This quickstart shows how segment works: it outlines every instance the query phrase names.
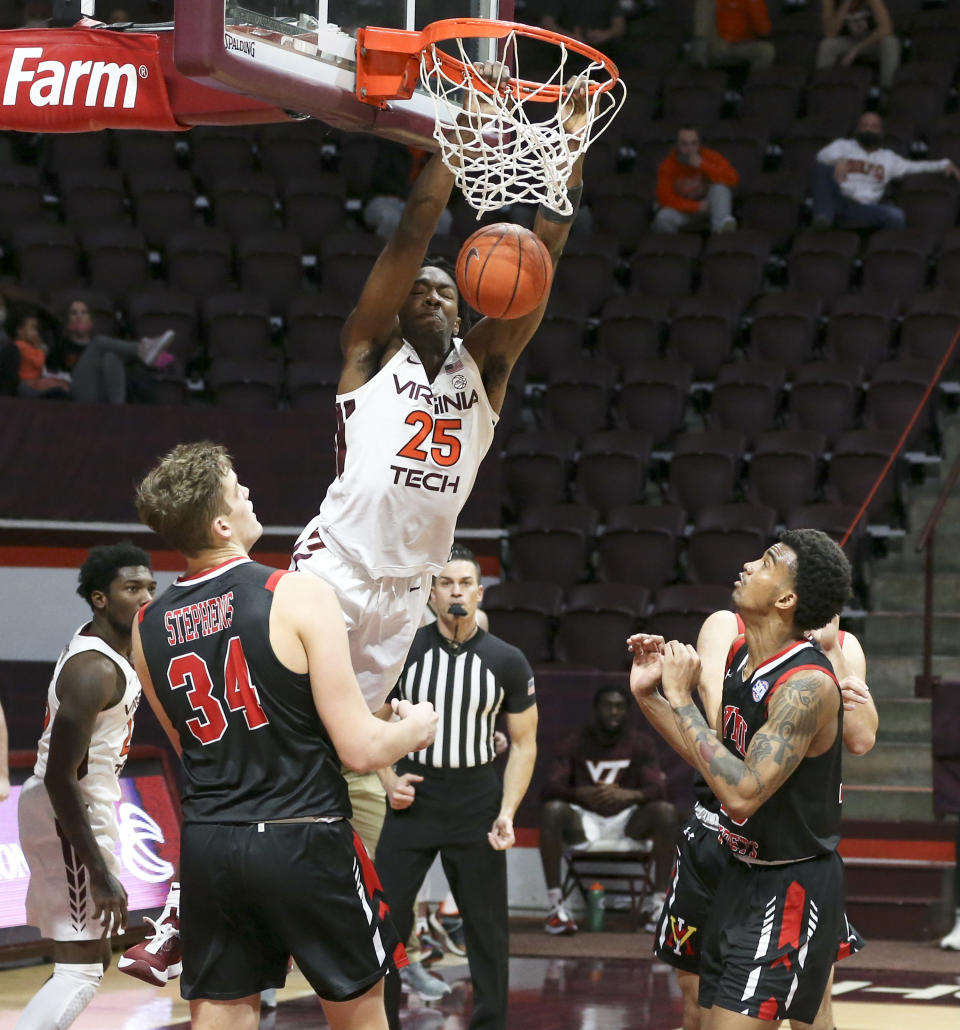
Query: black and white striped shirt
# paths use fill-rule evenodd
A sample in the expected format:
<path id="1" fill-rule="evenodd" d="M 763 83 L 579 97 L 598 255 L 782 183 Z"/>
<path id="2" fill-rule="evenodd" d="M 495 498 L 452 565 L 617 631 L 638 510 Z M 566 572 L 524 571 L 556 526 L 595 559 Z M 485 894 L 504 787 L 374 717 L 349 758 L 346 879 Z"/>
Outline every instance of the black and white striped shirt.
<path id="1" fill-rule="evenodd" d="M 463 768 L 483 765 L 493 761 L 494 753 L 492 738 L 499 710 L 514 714 L 525 711 L 536 703 L 533 673 L 522 651 L 480 629 L 468 641 L 456 646 L 446 639 L 434 623 L 418 630 L 399 681 L 391 696 L 417 703 L 430 700 L 438 713 L 439 723 L 434 744 L 407 757 L 413 762 L 439 768 Z"/>

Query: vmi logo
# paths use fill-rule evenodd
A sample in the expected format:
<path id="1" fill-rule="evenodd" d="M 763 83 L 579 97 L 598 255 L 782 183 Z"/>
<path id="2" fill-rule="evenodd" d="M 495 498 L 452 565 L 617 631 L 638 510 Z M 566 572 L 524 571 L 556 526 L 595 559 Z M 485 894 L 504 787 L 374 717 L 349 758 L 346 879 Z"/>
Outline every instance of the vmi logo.
<path id="1" fill-rule="evenodd" d="M 2 105 L 6 107 L 16 106 L 27 98 L 34 107 L 71 106 L 79 103 L 78 94 L 84 92 L 83 107 L 115 108 L 123 94 L 119 106 L 126 109 L 135 108 L 139 77 L 147 77 L 147 68 L 142 65 L 109 63 L 101 61 L 75 60 L 67 64 L 57 60 L 41 60 L 45 50 L 41 47 L 15 47 L 11 55 L 9 71 L 3 89 Z M 20 86 L 30 84 L 25 96 L 21 94 Z"/>

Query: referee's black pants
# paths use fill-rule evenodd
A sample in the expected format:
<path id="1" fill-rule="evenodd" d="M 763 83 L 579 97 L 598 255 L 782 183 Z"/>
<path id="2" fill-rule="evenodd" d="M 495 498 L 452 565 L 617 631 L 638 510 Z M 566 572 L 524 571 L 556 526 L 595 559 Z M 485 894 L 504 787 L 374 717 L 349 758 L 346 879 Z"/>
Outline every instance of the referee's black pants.
<path id="1" fill-rule="evenodd" d="M 463 769 L 439 769 L 402 761 L 397 767 L 398 773 L 413 772 L 425 777 L 416 787 L 416 800 L 407 810 L 388 810 L 376 854 L 376 865 L 400 940 L 407 941 L 412 928 L 413 906 L 425 877 L 438 852 L 464 923 L 468 961 L 475 995 L 469 1030 L 506 1030 L 508 990 L 508 924 L 506 854 L 492 849 L 486 837 L 499 811 L 503 784 L 492 765 Z M 400 984 L 397 975 L 390 975 L 386 984 L 386 1007 L 390 1030 L 399 1030 Z"/>

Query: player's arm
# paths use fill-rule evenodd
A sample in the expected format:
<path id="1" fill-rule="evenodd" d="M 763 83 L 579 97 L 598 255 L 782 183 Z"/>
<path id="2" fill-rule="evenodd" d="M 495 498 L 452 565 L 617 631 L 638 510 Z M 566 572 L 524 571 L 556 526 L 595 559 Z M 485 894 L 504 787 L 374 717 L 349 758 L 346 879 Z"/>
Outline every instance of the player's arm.
<path id="1" fill-rule="evenodd" d="M 6 800 L 10 793 L 9 770 L 8 733 L 2 706 L 0 706 L 0 801 Z"/>
<path id="2" fill-rule="evenodd" d="M 464 343 L 480 369 L 491 406 L 498 412 L 502 406 L 510 371 L 523 350 L 532 338 L 542 321 L 550 294 L 529 314 L 516 319 L 482 318 L 465 336 Z M 533 230 L 546 246 L 555 270 L 569 235 L 573 219 L 547 211 L 541 206 L 536 215 Z M 571 99 L 571 113 L 563 125 L 569 135 L 582 127 L 586 116 L 586 97 L 583 85 L 577 87 Z M 578 205 L 582 182 L 583 153 L 573 164 L 567 187 L 575 199 L 574 206 Z"/>
<path id="3" fill-rule="evenodd" d="M 865 678 L 866 674 L 865 655 L 858 639 L 851 632 L 846 632 L 841 646 L 839 640 L 839 615 L 826 626 L 809 635 L 819 643 L 826 657 L 830 660 L 840 685 L 844 707 L 843 741 L 847 750 L 856 755 L 866 754 L 875 745 L 878 726 L 878 713 Z"/>
<path id="4" fill-rule="evenodd" d="M 694 648 L 673 641 L 666 646 L 663 662 L 663 688 L 681 732 L 690 744 L 695 763 L 732 819 L 748 819 L 791 775 L 819 735 L 826 736 L 837 715 L 839 699 L 834 680 L 825 672 L 804 670 L 789 677 L 773 694 L 769 702 L 767 721 L 753 737 L 743 760 L 729 752 L 692 701 L 691 692 L 699 677 L 699 660 Z"/>
<path id="5" fill-rule="evenodd" d="M 333 589 L 326 582 L 307 574 L 291 573 L 282 577 L 277 584 L 270 617 L 270 640 L 278 657 L 287 668 L 309 674 L 316 709 L 342 762 L 357 772 L 370 772 L 390 765 L 409 752 L 428 746 L 435 736 L 437 717 L 432 705 L 426 702 L 414 705 L 407 701 L 399 702 L 393 707 L 400 721 L 387 722 L 372 715 L 363 698 L 351 665 L 343 614 Z"/>
<path id="6" fill-rule="evenodd" d="M 504 774 L 501 807 L 487 839 L 496 851 L 511 848 L 515 842 L 513 819 L 530 783 L 537 755 L 537 742 L 538 710 L 535 704 L 522 712 L 506 714 L 507 731 L 511 742 L 511 748 Z"/>
<path id="7" fill-rule="evenodd" d="M 439 219 L 449 200 L 454 179 L 437 152 L 430 160 L 417 178 L 406 201 L 398 226 L 377 259 L 368 277 L 356 306 L 347 319 L 341 334 L 341 348 L 344 355 L 345 372 L 356 366 L 356 371 L 367 372 L 367 365 L 377 357 L 371 353 L 375 344 L 385 342 L 395 331 L 398 311 L 409 294 L 426 255 L 426 251 Z"/>
<path id="8" fill-rule="evenodd" d="M 142 691 L 159 724 L 166 734 L 176 754 L 182 757 L 182 747 L 179 734 L 171 722 L 156 693 L 143 652 L 139 629 L 139 619 L 135 619 L 132 628 L 132 661 L 140 683 Z"/>
<path id="9" fill-rule="evenodd" d="M 637 634 L 628 639 L 628 647 L 635 655 L 631 678 L 631 690 L 641 710 L 650 724 L 671 747 L 691 764 L 695 764 L 688 752 L 688 743 L 679 730 L 670 705 L 656 689 L 659 684 L 661 667 L 658 655 L 662 655 L 664 641 L 662 637 L 643 634 Z M 697 651 L 701 661 L 701 672 L 697 689 L 709 722 L 715 729 L 727 657 L 737 632 L 736 614 L 720 609 L 706 618 L 698 634 Z"/>
<path id="10" fill-rule="evenodd" d="M 117 665 L 105 655 L 91 651 L 78 654 L 69 659 L 61 671 L 57 684 L 60 702 L 53 724 L 44 781 L 58 825 L 89 872 L 91 891 L 95 903 L 94 917 L 102 920 L 105 936 L 112 932 L 119 932 L 127 918 L 127 896 L 122 884 L 110 873 L 87 816 L 85 803 L 80 788 L 81 767 L 85 764 L 96 720 L 99 713 L 117 703 L 122 698 L 124 687 L 123 675 Z"/>

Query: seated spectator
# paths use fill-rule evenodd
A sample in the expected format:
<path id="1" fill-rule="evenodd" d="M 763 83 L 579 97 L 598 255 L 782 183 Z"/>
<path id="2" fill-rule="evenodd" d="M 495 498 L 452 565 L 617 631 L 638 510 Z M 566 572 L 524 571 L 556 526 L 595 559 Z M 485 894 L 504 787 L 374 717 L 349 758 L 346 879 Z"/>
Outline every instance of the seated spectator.
<path id="1" fill-rule="evenodd" d="M 156 337 L 145 337 L 138 341 L 128 341 L 95 333 L 92 315 L 86 302 L 78 299 L 70 303 L 65 327 L 51 354 L 51 369 L 68 373 L 72 381 L 72 392 L 75 399 L 87 403 L 104 402 L 119 405 L 127 401 L 128 383 L 126 361 L 138 361 L 148 368 L 160 369 L 168 366 L 175 360 L 166 350 L 174 338 L 174 333 L 171 329 Z"/>
<path id="2" fill-rule="evenodd" d="M 27 314 L 20 317 L 15 325 L 14 342 L 20 354 L 18 395 L 22 397 L 66 399 L 70 397 L 69 376 L 53 374 L 47 367 L 48 346 L 42 332 L 40 318 L 35 314 Z"/>
<path id="3" fill-rule="evenodd" d="M 694 26 L 690 60 L 702 67 L 727 67 L 747 63 L 751 70 L 766 68 L 773 64 L 776 54 L 774 44 L 761 38 L 770 34 L 772 26 L 764 0 L 696 0 L 694 11 Z"/>
<path id="4" fill-rule="evenodd" d="M 678 815 L 675 806 L 665 799 L 667 778 L 661 769 L 653 740 L 648 735 L 628 725 L 629 696 L 624 687 L 614 684 L 599 687 L 593 698 L 593 720 L 560 744 L 544 791 L 539 845 L 550 907 L 544 930 L 552 934 L 573 934 L 578 928 L 565 906 L 561 885 L 561 860 L 564 847 L 585 841 L 653 838 L 656 893 L 648 899 L 648 912 L 658 915 L 669 880 Z"/>
<path id="5" fill-rule="evenodd" d="M 841 138 L 833 141 L 818 152 L 813 181 L 813 228 L 826 229 L 834 226 L 851 229 L 901 228 L 906 224 L 903 210 L 895 204 L 883 201 L 885 191 L 890 181 L 912 174 L 939 172 L 960 180 L 960 172 L 950 159 L 923 161 L 909 160 L 882 146 L 884 131 L 882 118 L 874 112 L 865 112 L 859 119 L 853 139 Z"/>
<path id="6" fill-rule="evenodd" d="M 734 167 L 718 152 L 701 146 L 698 130 L 692 126 L 678 129 L 675 147 L 660 164 L 658 169 L 657 200 L 659 207 L 652 224 L 653 230 L 663 232 L 709 229 L 713 232 L 727 232 L 737 229 L 737 224 L 732 214 L 732 187 L 738 185 L 739 177 Z"/>
<path id="7" fill-rule="evenodd" d="M 847 66 L 858 61 L 879 62 L 881 88 L 890 90 L 900 62 L 901 43 L 893 31 L 893 22 L 883 0 L 822 0 L 824 38 L 819 45 L 816 62 L 817 69 L 838 65 Z"/>

